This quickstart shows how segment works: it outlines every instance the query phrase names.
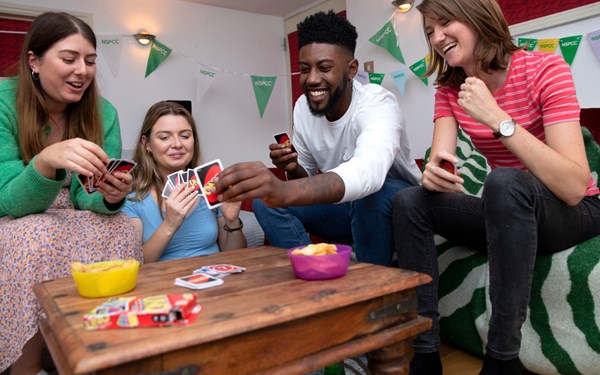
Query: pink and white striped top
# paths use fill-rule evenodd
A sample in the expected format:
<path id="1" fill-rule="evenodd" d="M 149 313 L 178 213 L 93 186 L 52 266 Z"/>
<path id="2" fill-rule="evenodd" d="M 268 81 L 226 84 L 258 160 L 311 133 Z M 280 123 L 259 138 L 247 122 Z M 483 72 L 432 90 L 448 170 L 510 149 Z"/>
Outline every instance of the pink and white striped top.
<path id="1" fill-rule="evenodd" d="M 567 122 L 579 121 L 580 109 L 569 65 L 558 55 L 544 52 L 519 50 L 513 54 L 511 64 L 503 86 L 493 94 L 499 106 L 506 112 L 521 126 L 543 142 L 545 142 L 544 127 Z M 466 134 L 470 137 L 473 144 L 486 158 L 491 168 L 508 167 L 526 169 L 519 159 L 503 145 L 501 141 L 494 137 L 491 130 L 486 126 L 472 119 L 457 103 L 459 89 L 447 87 L 441 87 L 436 90 L 434 121 L 442 117 L 453 117 Z M 591 175 L 586 195 L 594 195 L 600 193 L 594 180 Z"/>

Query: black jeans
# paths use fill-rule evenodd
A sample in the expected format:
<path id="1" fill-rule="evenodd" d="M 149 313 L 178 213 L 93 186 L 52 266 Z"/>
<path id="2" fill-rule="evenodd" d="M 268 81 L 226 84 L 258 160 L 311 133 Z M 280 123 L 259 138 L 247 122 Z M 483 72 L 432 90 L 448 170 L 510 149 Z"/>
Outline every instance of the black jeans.
<path id="1" fill-rule="evenodd" d="M 435 352 L 440 344 L 438 301 L 439 272 L 434 239 L 435 234 L 488 253 L 490 278 L 490 297 L 492 309 L 486 352 L 496 359 L 506 360 L 516 358 L 519 354 L 521 339 L 521 327 L 525 319 L 529 300 L 535 258 L 537 253 L 554 253 L 568 248 L 600 234 L 600 200 L 598 196 L 585 197 L 577 206 L 568 206 L 554 195 L 532 173 L 512 168 L 496 168 L 487 176 L 481 198 L 458 193 L 435 193 L 419 187 L 405 189 L 397 193 L 393 202 L 393 218 L 395 242 L 400 267 L 431 275 L 433 282 L 418 288 L 419 313 L 432 319 L 433 325 L 430 330 L 419 335 L 413 342 L 414 351 L 420 353 Z"/>

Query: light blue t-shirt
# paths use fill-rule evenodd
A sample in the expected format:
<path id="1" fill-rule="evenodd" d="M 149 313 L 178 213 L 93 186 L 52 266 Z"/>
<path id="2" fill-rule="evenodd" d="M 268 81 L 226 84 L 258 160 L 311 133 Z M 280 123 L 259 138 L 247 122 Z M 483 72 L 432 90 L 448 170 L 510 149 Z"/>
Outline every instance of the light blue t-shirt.
<path id="1" fill-rule="evenodd" d="M 208 208 L 203 198 L 199 196 L 200 201 L 192 213 L 187 216 L 180 227 L 175 233 L 160 257 L 158 261 L 177 259 L 203 255 L 207 255 L 219 252 L 219 248 L 217 243 L 218 233 L 218 229 L 217 218 L 223 216 L 219 209 L 212 210 Z M 130 217 L 141 219 L 143 227 L 143 243 L 146 243 L 151 236 L 157 229 L 164 220 L 160 215 L 157 203 L 149 193 L 143 201 L 133 201 L 127 199 L 123 212 Z"/>

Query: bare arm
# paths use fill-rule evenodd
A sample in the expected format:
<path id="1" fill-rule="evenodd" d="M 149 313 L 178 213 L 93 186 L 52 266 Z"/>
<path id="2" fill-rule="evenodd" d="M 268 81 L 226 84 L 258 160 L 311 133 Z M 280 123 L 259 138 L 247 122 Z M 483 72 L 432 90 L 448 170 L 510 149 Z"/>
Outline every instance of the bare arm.
<path id="1" fill-rule="evenodd" d="M 509 137 L 502 137 L 501 141 L 523 164 L 528 170 L 538 178 L 558 197 L 569 205 L 576 205 L 585 195 L 586 189 L 590 174 L 579 122 L 569 122 L 545 127 L 546 144 L 521 127 L 517 125 L 515 133 Z M 461 87 L 458 102 L 470 116 L 489 127 L 493 131 L 497 131 L 499 123 L 512 118 L 499 107 L 483 81 L 470 76 Z"/>
<path id="2" fill-rule="evenodd" d="M 280 207 L 298 205 L 308 205 L 339 202 L 344 197 L 345 187 L 343 180 L 337 174 L 330 172 L 308 177 L 295 179 L 288 181 L 281 181 L 267 168 L 261 162 L 247 162 L 233 165 L 220 173 L 212 191 L 219 193 L 219 201 L 239 201 L 247 199 L 260 198 L 270 207 Z"/>

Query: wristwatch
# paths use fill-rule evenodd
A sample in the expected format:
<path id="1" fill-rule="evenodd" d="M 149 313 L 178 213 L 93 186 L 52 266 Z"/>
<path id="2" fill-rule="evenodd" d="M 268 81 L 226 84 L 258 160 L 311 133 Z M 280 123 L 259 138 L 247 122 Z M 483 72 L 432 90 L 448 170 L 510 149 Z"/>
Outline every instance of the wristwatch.
<path id="1" fill-rule="evenodd" d="M 516 127 L 516 125 L 515 120 L 511 119 L 509 120 L 505 120 L 501 122 L 499 126 L 498 131 L 493 133 L 493 135 L 497 138 L 505 137 L 509 137 L 513 135 L 515 131 Z"/>

